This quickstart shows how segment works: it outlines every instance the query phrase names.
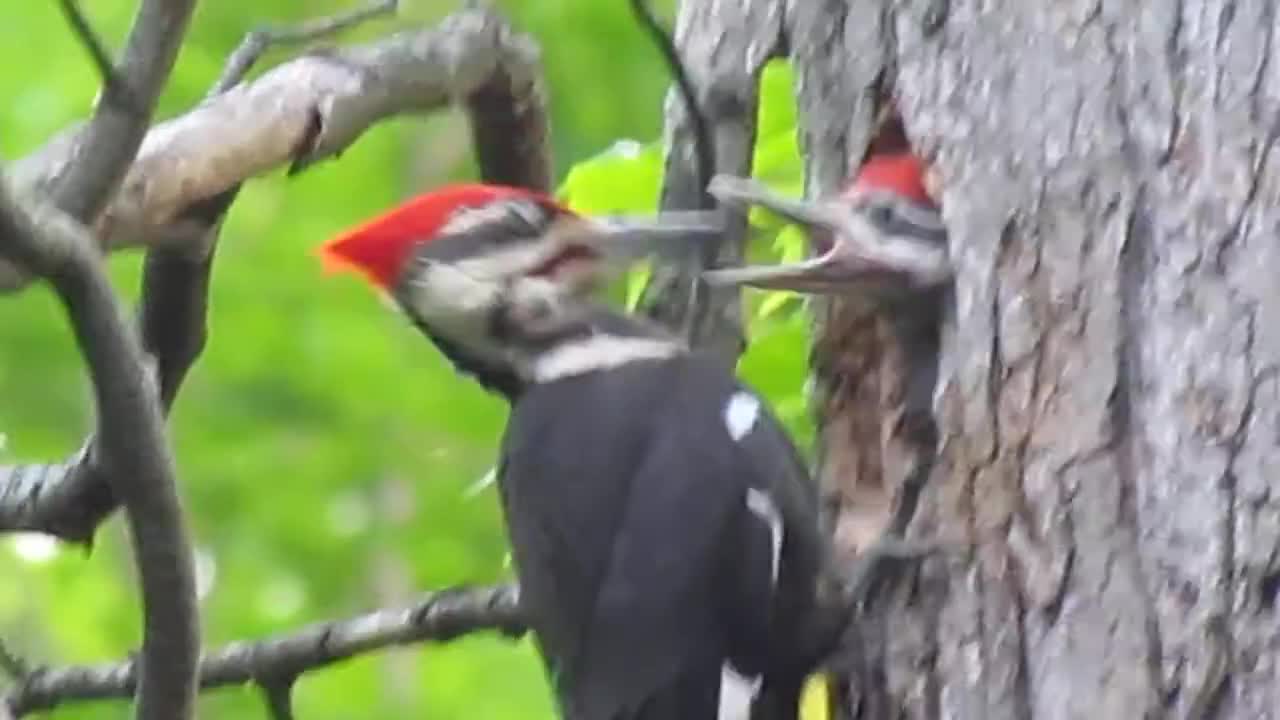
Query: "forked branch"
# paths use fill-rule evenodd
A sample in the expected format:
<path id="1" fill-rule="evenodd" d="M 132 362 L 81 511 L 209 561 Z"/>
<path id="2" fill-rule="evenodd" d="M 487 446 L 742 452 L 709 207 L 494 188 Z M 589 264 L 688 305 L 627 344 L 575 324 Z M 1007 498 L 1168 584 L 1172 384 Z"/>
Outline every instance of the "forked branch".
<path id="1" fill-rule="evenodd" d="M 0 254 L 49 280 L 64 306 L 92 377 L 98 421 L 96 448 L 109 473 L 110 491 L 124 505 L 142 589 L 144 624 L 137 716 L 149 720 L 179 720 L 190 717 L 194 701 L 194 680 L 199 641 L 191 550 L 176 486 L 174 465 L 158 408 L 157 394 L 140 346 L 127 323 L 98 256 L 81 225 L 60 211 L 31 199 L 20 201 L 0 176 Z"/>
<path id="2" fill-rule="evenodd" d="M 114 71 L 103 70 L 107 52 L 73 2 L 68 0 L 63 4 L 78 36 L 88 44 L 90 53 L 108 81 L 90 122 L 75 132 L 68 158 L 51 178 L 54 203 L 80 222 L 91 222 L 113 194 L 130 165 L 149 126 L 156 102 L 166 83 L 184 38 L 196 0 L 142 0 L 122 57 Z"/>
<path id="3" fill-rule="evenodd" d="M 157 126 L 147 138 L 119 193 L 98 222 L 98 241 L 114 248 L 137 243 L 162 250 L 148 253 L 142 305 L 144 346 L 157 357 L 162 399 L 167 407 L 204 342 L 204 297 L 217 223 L 242 181 L 290 162 L 301 168 L 340 151 L 374 123 L 396 114 L 425 112 L 445 106 L 453 97 L 466 97 L 482 176 L 489 181 L 549 189 L 551 174 L 545 103 L 533 41 L 512 32 L 498 16 L 475 9 L 452 15 L 434 29 L 412 31 L 367 45 L 299 58 L 207 101 L 187 114 Z M 117 507 L 101 466 L 89 444 L 63 463 L 0 467 L 0 531 L 29 530 L 44 532 L 72 542 L 90 542 L 96 527 Z M 16 174 L 37 185 L 69 159 L 66 135 L 21 162 Z M 0 261 L 0 287 L 21 277 Z"/>
<path id="4" fill-rule="evenodd" d="M 205 655 L 200 664 L 199 687 L 205 690 L 254 682 L 271 689 L 282 678 L 290 679 L 361 654 L 393 647 L 428 642 L 445 642 L 475 631 L 495 630 L 513 636 L 523 631 L 518 609 L 518 592 L 514 586 L 503 585 L 485 588 L 459 588 L 429 594 L 409 607 L 380 610 L 340 621 L 320 623 L 256 642 L 235 642 Z M 132 659 L 117 663 L 41 670 L 29 673 L 7 700 L 8 709 L 16 717 L 74 702 L 130 697 L 136 680 L 136 669 Z"/>

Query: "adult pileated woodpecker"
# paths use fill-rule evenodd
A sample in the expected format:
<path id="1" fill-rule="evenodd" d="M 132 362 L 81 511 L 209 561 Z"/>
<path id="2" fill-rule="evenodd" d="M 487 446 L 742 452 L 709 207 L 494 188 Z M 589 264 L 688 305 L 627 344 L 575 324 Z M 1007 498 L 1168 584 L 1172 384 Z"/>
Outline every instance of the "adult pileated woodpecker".
<path id="1" fill-rule="evenodd" d="M 774 415 L 713 358 L 690 351 L 668 333 L 640 319 L 590 303 L 585 292 L 609 271 L 650 252 L 682 256 L 722 230 L 716 212 L 669 213 L 647 220 L 581 218 L 544 196 L 518 189 L 489 186 L 455 186 L 420 197 L 324 245 L 328 260 L 356 269 L 387 294 L 459 369 L 511 402 L 497 476 L 525 615 L 544 656 L 565 718 L 572 720 L 794 719 L 801 686 L 845 620 L 847 607 L 825 599 L 826 545 L 819 526 L 818 499 L 805 467 Z"/>

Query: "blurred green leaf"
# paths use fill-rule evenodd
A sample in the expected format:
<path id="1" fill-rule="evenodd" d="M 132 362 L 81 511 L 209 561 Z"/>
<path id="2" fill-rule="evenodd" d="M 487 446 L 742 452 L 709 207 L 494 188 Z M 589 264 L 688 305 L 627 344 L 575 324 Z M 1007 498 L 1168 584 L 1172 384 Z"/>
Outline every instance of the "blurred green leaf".
<path id="1" fill-rule="evenodd" d="M 662 176 L 662 143 L 656 142 L 643 145 L 635 140 L 619 140 L 606 151 L 573 166 L 558 192 L 560 199 L 577 211 L 587 214 L 610 214 L 654 212 L 657 206 Z"/>

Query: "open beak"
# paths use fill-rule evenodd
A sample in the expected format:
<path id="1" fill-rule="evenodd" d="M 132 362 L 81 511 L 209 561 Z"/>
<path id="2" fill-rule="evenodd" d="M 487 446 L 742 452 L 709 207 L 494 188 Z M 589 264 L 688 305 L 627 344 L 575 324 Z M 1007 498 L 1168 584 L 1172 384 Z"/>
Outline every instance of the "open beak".
<path id="1" fill-rule="evenodd" d="M 845 196 L 822 202 L 799 201 L 780 196 L 752 179 L 721 175 L 714 178 L 708 189 L 725 207 L 759 205 L 806 229 L 815 256 L 800 262 L 768 266 L 750 266 L 704 271 L 703 277 L 711 285 L 739 285 L 822 294 L 862 292 L 890 292 L 927 288 L 947 282 L 952 274 L 947 254 L 945 230 L 935 211 L 915 208 L 891 208 L 884 203 L 863 202 L 856 196 Z"/>

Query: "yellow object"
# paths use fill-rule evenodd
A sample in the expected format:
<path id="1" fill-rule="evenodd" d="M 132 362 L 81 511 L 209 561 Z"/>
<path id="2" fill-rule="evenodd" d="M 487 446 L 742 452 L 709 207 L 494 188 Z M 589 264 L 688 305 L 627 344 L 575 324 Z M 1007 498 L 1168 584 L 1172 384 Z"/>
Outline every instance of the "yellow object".
<path id="1" fill-rule="evenodd" d="M 808 678 L 801 694 L 800 715 L 800 720 L 829 720 L 829 705 L 828 678 L 826 673 L 817 673 Z"/>

